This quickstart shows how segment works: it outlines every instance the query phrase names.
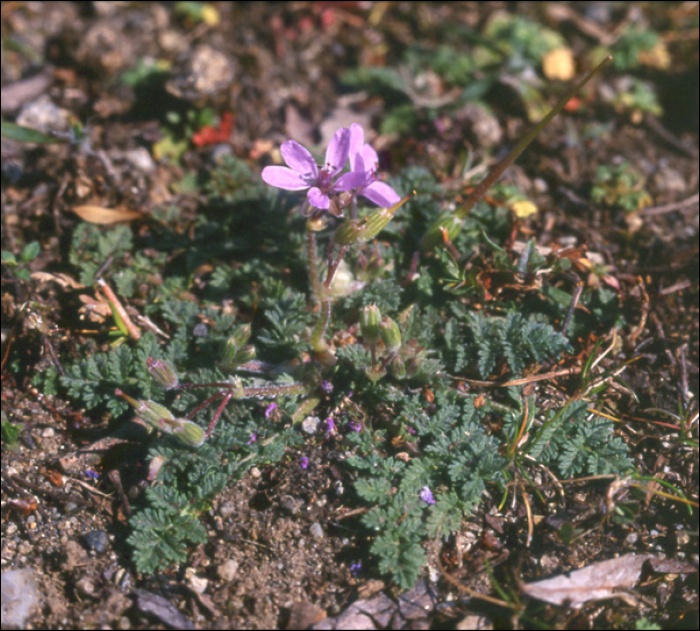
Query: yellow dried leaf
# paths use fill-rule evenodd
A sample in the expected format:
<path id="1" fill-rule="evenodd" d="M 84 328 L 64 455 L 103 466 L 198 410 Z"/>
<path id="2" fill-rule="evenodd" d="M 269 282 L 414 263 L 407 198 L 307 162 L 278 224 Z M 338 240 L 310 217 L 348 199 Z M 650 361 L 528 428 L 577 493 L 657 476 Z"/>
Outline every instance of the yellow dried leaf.
<path id="1" fill-rule="evenodd" d="M 537 214 L 538 210 L 535 204 L 527 200 L 522 201 L 518 201 L 511 204 L 511 209 L 515 214 L 519 218 L 525 218 L 534 214 Z"/>
<path id="2" fill-rule="evenodd" d="M 567 48 L 560 48 L 551 51 L 544 55 L 542 62 L 543 66 L 543 72 L 546 78 L 553 80 L 567 81 L 572 79 L 575 73 L 575 66 L 572 51 Z"/>
<path id="3" fill-rule="evenodd" d="M 220 21 L 220 15 L 217 9 L 212 6 L 207 4 L 202 9 L 201 13 L 202 21 L 208 25 L 213 26 L 217 25 Z"/>
<path id="4" fill-rule="evenodd" d="M 123 222 L 128 222 L 142 217 L 142 213 L 123 209 L 110 209 L 94 206 L 86 206 L 73 207 L 73 212 L 77 214 L 83 220 L 90 223 L 104 225 L 108 225 Z"/>

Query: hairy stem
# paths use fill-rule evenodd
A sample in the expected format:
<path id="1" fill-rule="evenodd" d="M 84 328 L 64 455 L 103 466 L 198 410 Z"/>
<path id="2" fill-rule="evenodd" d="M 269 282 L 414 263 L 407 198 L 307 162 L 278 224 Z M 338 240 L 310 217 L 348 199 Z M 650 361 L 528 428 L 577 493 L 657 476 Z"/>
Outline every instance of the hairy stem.
<path id="1" fill-rule="evenodd" d="M 331 297 L 326 289 L 325 296 L 321 302 L 317 322 L 313 330 L 311 338 L 312 348 L 317 352 L 322 352 L 327 350 L 327 345 L 323 338 L 324 336 L 330 320 L 331 310 Z"/>
<path id="2" fill-rule="evenodd" d="M 310 218 L 306 224 L 306 243 L 307 265 L 313 305 L 315 305 L 320 301 L 321 289 L 316 252 L 316 230 Z"/>

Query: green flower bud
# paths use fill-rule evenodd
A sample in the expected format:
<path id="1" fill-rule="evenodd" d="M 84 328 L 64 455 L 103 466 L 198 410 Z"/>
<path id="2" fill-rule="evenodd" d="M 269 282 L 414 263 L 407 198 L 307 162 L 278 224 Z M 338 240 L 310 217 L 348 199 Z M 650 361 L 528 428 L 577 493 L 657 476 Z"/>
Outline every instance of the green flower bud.
<path id="1" fill-rule="evenodd" d="M 169 389 L 175 388 L 179 385 L 179 380 L 171 364 L 164 360 L 154 359 L 150 356 L 147 360 L 147 368 L 150 373 L 166 390 Z"/>
<path id="2" fill-rule="evenodd" d="M 388 368 L 391 375 L 395 378 L 400 380 L 405 379 L 407 374 L 405 362 L 397 355 L 389 364 Z"/>
<path id="3" fill-rule="evenodd" d="M 237 347 L 240 348 L 244 346 L 248 341 L 251 335 L 252 328 L 250 324 L 246 323 L 238 326 L 234 331 L 232 335 L 229 339 L 229 341 L 235 340 Z"/>
<path id="4" fill-rule="evenodd" d="M 390 318 L 386 317 L 380 325 L 380 333 L 382 341 L 383 341 L 388 352 L 395 353 L 400 349 L 402 343 L 400 330 L 396 322 Z"/>
<path id="5" fill-rule="evenodd" d="M 394 213 L 412 196 L 408 195 L 389 208 L 379 209 L 360 219 L 349 220 L 340 225 L 335 231 L 332 237 L 333 243 L 342 246 L 347 246 L 367 242 L 379 234 L 393 217 Z"/>
<path id="6" fill-rule="evenodd" d="M 225 371 L 232 371 L 243 364 L 253 360 L 256 356 L 256 352 L 253 346 L 248 345 L 242 348 L 238 349 L 232 357 L 223 359 L 220 363 L 221 369 Z"/>
<path id="7" fill-rule="evenodd" d="M 424 251 L 430 251 L 444 243 L 443 229 L 450 241 L 454 240 L 461 230 L 463 225 L 462 219 L 456 216 L 454 212 L 446 211 L 439 216 L 432 224 L 422 239 L 421 246 Z"/>
<path id="8" fill-rule="evenodd" d="M 224 361 L 228 361 L 232 360 L 249 339 L 251 334 L 251 328 L 250 324 L 244 324 L 237 327 L 226 342 L 223 353 L 223 357 Z"/>
<path id="9" fill-rule="evenodd" d="M 380 328 L 381 314 L 376 304 L 371 304 L 364 307 L 360 320 L 360 328 L 361 334 L 367 344 L 376 344 L 380 338 Z"/>

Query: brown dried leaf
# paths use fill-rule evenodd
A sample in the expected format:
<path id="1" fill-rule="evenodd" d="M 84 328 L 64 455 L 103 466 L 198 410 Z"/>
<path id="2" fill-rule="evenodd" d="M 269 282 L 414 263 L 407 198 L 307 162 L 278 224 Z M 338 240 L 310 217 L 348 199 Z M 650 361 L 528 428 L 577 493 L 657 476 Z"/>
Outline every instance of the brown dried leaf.
<path id="1" fill-rule="evenodd" d="M 631 589 L 640 577 L 643 564 L 647 561 L 656 572 L 688 572 L 696 569 L 690 564 L 647 555 L 628 554 L 621 557 L 592 564 L 582 569 L 537 582 L 522 585 L 523 592 L 529 596 L 557 605 L 567 604 L 574 608 L 578 608 L 588 601 L 610 598 L 619 595 L 618 590 Z"/>
<path id="2" fill-rule="evenodd" d="M 76 280 L 64 273 L 52 273 L 41 271 L 31 273 L 31 279 L 41 282 L 55 282 L 65 289 L 80 289 L 85 287 L 81 284 Z"/>
<path id="3" fill-rule="evenodd" d="M 73 208 L 73 212 L 79 216 L 83 220 L 93 224 L 108 225 L 116 223 L 133 221 L 142 217 L 142 213 L 123 209 L 109 209 L 96 206 L 88 206 L 86 205 Z"/>

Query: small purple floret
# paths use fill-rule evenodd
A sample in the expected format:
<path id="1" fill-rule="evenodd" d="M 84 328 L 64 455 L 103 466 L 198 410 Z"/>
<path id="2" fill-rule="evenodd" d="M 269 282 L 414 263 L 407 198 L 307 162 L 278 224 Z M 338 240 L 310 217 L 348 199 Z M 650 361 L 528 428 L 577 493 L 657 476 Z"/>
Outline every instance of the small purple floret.
<path id="1" fill-rule="evenodd" d="M 326 393 L 329 394 L 334 391 L 332 390 L 334 389 L 333 384 L 326 380 L 322 380 L 321 385 L 322 390 Z"/>
<path id="2" fill-rule="evenodd" d="M 420 499 L 430 505 L 434 504 L 436 503 L 432 493 L 428 486 L 424 486 L 420 492 Z"/>
<path id="3" fill-rule="evenodd" d="M 336 193 L 351 190 L 363 184 L 365 178 L 363 174 L 353 171 L 340 175 L 348 159 L 350 148 L 350 130 L 342 127 L 333 136 L 326 151 L 325 164 L 319 169 L 311 153 L 296 141 L 290 140 L 283 143 L 280 150 L 283 158 L 288 166 L 269 166 L 262 170 L 262 178 L 267 184 L 288 190 L 308 190 L 307 195 L 308 202 L 312 207 L 327 211 L 331 206 L 331 196 Z"/>
<path id="4" fill-rule="evenodd" d="M 308 457 L 304 456 L 301 456 L 300 459 L 300 465 L 302 469 L 306 469 L 308 466 L 309 461 Z"/>
<path id="5" fill-rule="evenodd" d="M 357 193 L 366 197 L 379 206 L 386 208 L 390 207 L 399 202 L 401 198 L 390 186 L 380 181 L 377 175 L 378 165 L 378 156 L 375 150 L 368 144 L 364 144 L 364 131 L 361 125 L 353 123 L 350 128 L 350 149 L 349 154 L 352 171 L 362 175 L 363 181 L 357 188 Z"/>
<path id="6" fill-rule="evenodd" d="M 353 420 L 349 421 L 347 425 L 350 430 L 357 432 L 361 431 L 362 427 L 361 423 L 357 421 Z"/>
<path id="7" fill-rule="evenodd" d="M 268 406 L 265 411 L 265 418 L 268 419 L 273 411 L 278 408 L 277 403 L 273 402 L 268 405 Z"/>
<path id="8" fill-rule="evenodd" d="M 317 165 L 311 153 L 304 147 L 294 140 L 288 140 L 281 145 L 280 152 L 287 166 L 267 166 L 262 171 L 262 180 L 272 186 L 292 191 L 307 190 L 307 202 L 311 209 L 306 212 L 306 217 L 318 211 L 327 211 L 337 216 L 342 216 L 342 207 L 349 203 L 348 199 L 339 200 L 339 194 L 352 191 L 351 200 L 356 195 L 362 195 L 381 207 L 388 208 L 399 202 L 401 198 L 391 187 L 380 180 L 377 174 L 378 166 L 378 157 L 376 151 L 368 144 L 364 144 L 364 132 L 361 125 L 354 123 L 348 128 L 340 128 L 334 135 L 327 148 L 324 165 Z M 349 158 L 351 171 L 342 173 Z"/>

